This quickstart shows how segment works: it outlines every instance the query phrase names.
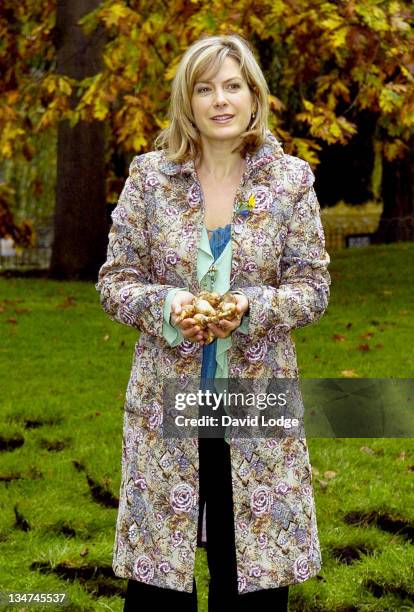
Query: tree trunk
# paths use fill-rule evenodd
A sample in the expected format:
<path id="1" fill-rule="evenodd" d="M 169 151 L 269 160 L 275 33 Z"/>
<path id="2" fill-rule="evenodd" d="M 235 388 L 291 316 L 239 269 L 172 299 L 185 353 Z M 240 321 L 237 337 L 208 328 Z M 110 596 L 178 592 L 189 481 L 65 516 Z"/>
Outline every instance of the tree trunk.
<path id="1" fill-rule="evenodd" d="M 347 145 L 338 144 L 330 145 L 320 142 L 323 147 L 320 155 L 320 165 L 316 167 L 315 176 L 319 200 L 323 206 L 331 206 L 342 200 L 348 204 L 361 204 L 373 199 L 372 186 L 372 175 L 374 164 L 373 136 L 375 131 L 376 118 L 372 113 L 360 112 L 349 118 L 357 124 L 358 130 Z"/>
<path id="2" fill-rule="evenodd" d="M 378 229 L 373 237 L 373 243 L 387 243 L 401 241 L 414 241 L 414 137 L 408 144 L 407 154 L 403 158 L 392 161 L 383 160 L 382 188 L 383 210 Z"/>
<path id="3" fill-rule="evenodd" d="M 56 203 L 54 224 L 55 229 L 49 278 L 95 280 L 100 266 L 106 255 L 107 236 L 109 228 L 106 211 L 105 168 L 105 148 L 104 123 L 96 121 L 90 123 L 81 121 L 71 128 L 68 121 L 61 121 L 58 127 Z M 57 5 L 56 39 L 57 55 L 57 72 L 79 80 L 97 73 L 101 68 L 101 52 L 104 40 L 103 30 L 99 28 L 86 38 L 77 22 L 84 15 L 98 6 L 101 0 L 60 0 Z M 77 104 L 77 100 L 74 96 L 71 101 L 72 108 Z"/>

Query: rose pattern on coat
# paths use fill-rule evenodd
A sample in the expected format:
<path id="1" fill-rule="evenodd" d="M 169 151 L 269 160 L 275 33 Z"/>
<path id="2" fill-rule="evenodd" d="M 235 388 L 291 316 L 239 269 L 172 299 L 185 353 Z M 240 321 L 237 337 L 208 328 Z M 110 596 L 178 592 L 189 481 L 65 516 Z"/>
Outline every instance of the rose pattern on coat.
<path id="1" fill-rule="evenodd" d="M 147 486 L 145 478 L 142 474 L 141 476 L 135 479 L 134 481 L 134 485 L 143 491 L 144 490 L 148 487 Z"/>
<path id="2" fill-rule="evenodd" d="M 258 565 L 255 565 L 251 567 L 249 571 L 249 576 L 254 577 L 259 577 L 266 572 Z"/>
<path id="3" fill-rule="evenodd" d="M 185 483 L 177 484 L 171 491 L 170 496 L 170 503 L 175 513 L 180 513 L 184 512 L 186 513 L 190 512 L 194 506 L 196 502 L 196 497 L 193 488 L 189 485 Z"/>
<path id="4" fill-rule="evenodd" d="M 161 427 L 163 420 L 163 414 L 161 406 L 157 402 L 153 402 L 148 409 L 148 425 L 151 430 L 155 430 Z"/>
<path id="5" fill-rule="evenodd" d="M 166 216 L 170 218 L 175 217 L 178 215 L 178 211 L 176 207 L 170 206 L 166 208 Z"/>
<path id="6" fill-rule="evenodd" d="M 185 287 L 195 294 L 200 288 L 196 270 L 197 252 L 204 220 L 201 189 L 191 160 L 182 164 L 169 161 L 162 150 L 136 155 L 112 218 L 106 262 L 100 267 L 96 288 L 103 308 L 111 320 L 133 327 L 139 334 L 125 400 L 120 493 L 113 556 L 113 570 L 117 577 L 130 578 L 160 587 L 192 592 L 193 584 L 199 497 L 198 466 L 198 438 L 169 440 L 162 438 L 163 399 L 159 389 L 164 377 L 185 382 L 200 378 L 202 351 L 198 345 L 186 340 L 172 348 L 163 337 L 163 308 L 169 290 Z M 234 214 L 231 241 L 230 289 L 242 291 L 249 300 L 248 334 L 234 331 L 228 354 L 228 376 L 261 380 L 271 377 L 294 378 L 298 376 L 295 347 L 290 331 L 318 321 L 328 305 L 330 279 L 319 206 L 313 187 L 314 176 L 307 161 L 286 154 L 270 131 L 266 141 L 257 151 L 246 155 L 246 171 L 236 200 L 247 201 L 254 194 L 255 207 L 246 216 Z M 322 565 L 306 441 L 299 439 L 242 439 L 230 438 L 238 591 L 244 593 L 297 583 L 316 575 Z"/>
<path id="7" fill-rule="evenodd" d="M 184 340 L 178 347 L 179 352 L 180 352 L 183 357 L 189 357 L 193 356 L 199 352 L 199 348 L 196 343 L 192 342 L 189 340 Z"/>
<path id="8" fill-rule="evenodd" d="M 271 490 L 268 486 L 263 485 L 258 487 L 253 491 L 251 499 L 251 505 L 252 511 L 256 516 L 260 516 L 264 514 L 269 514 L 273 504 L 273 494 Z"/>
<path id="9" fill-rule="evenodd" d="M 291 490 L 291 488 L 287 483 L 282 481 L 276 485 L 275 490 L 276 493 L 279 494 L 285 495 L 287 493 Z"/>
<path id="10" fill-rule="evenodd" d="M 159 179 L 156 173 L 154 172 L 150 172 L 147 176 L 146 178 L 145 185 L 149 187 L 154 187 L 160 184 L 159 181 Z"/>
<path id="11" fill-rule="evenodd" d="M 169 562 L 168 561 L 164 561 L 158 565 L 159 571 L 160 571 L 165 574 L 166 574 L 171 571 L 171 566 Z"/>
<path id="12" fill-rule="evenodd" d="M 308 560 L 307 556 L 303 554 L 299 556 L 296 560 L 294 564 L 294 571 L 296 579 L 300 582 L 304 581 L 308 578 L 310 573 L 309 568 Z"/>
<path id="13" fill-rule="evenodd" d="M 263 361 L 266 355 L 267 351 L 267 343 L 264 341 L 258 341 L 255 345 L 251 345 L 248 349 L 245 354 L 246 359 L 251 363 L 254 363 Z"/>
<path id="14" fill-rule="evenodd" d="M 202 194 L 200 186 L 198 183 L 194 183 L 192 187 L 188 190 L 187 200 L 190 206 L 195 207 L 199 205 L 201 203 L 202 199 Z"/>
<path id="15" fill-rule="evenodd" d="M 171 535 L 171 539 L 174 547 L 177 547 L 181 545 L 183 541 L 184 540 L 182 531 L 178 530 L 175 530 Z"/>
<path id="16" fill-rule="evenodd" d="M 148 583 L 151 581 L 154 575 L 154 568 L 153 564 L 151 560 L 148 556 L 144 555 L 140 555 L 137 559 L 134 566 L 135 576 L 141 581 Z"/>
<path id="17" fill-rule="evenodd" d="M 255 199 L 255 204 L 253 209 L 251 213 L 256 214 L 264 212 L 270 209 L 272 204 L 273 199 L 271 190 L 267 187 L 259 186 L 253 190 L 253 194 Z"/>
<path id="18" fill-rule="evenodd" d="M 174 265 L 178 263 L 179 257 L 178 255 L 174 250 L 170 249 L 166 254 L 165 259 L 165 263 L 170 265 Z"/>

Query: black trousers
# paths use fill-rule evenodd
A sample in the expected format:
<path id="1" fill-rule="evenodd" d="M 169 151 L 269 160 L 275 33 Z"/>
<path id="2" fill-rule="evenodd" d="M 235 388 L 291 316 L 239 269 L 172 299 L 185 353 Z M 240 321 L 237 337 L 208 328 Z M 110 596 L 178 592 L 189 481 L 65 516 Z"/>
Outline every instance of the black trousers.
<path id="1" fill-rule="evenodd" d="M 237 591 L 237 575 L 230 457 L 230 447 L 223 438 L 199 438 L 200 517 L 205 502 L 206 510 L 207 555 L 210 577 L 208 603 L 208 612 L 226 612 L 230 609 L 235 612 L 286 612 L 288 608 L 288 586 L 257 591 L 240 595 Z M 195 579 L 192 593 L 161 588 L 132 580 L 128 580 L 124 612 L 159 612 L 175 604 L 180 607 L 180 612 L 197 612 L 197 593 Z"/>

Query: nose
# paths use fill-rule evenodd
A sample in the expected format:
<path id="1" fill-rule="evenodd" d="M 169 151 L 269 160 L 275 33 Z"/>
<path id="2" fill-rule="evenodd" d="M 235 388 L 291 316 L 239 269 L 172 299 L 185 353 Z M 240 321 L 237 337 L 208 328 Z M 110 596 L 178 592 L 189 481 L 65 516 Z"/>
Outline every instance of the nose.
<path id="1" fill-rule="evenodd" d="M 221 88 L 217 88 L 215 92 L 214 105 L 215 106 L 220 106 L 220 107 L 227 104 L 227 101 L 224 92 Z"/>

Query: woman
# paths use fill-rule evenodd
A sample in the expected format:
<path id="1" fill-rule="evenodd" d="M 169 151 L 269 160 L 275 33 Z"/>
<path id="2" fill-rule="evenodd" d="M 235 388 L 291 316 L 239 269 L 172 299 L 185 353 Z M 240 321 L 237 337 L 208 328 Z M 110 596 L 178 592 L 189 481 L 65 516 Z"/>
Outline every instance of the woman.
<path id="1" fill-rule="evenodd" d="M 121 485 L 113 564 L 115 575 L 129 579 L 125 610 L 139 609 L 140 598 L 150 594 L 153 606 L 179 603 L 183 610 L 197 610 L 194 563 L 202 516 L 205 509 L 209 571 L 209 612 L 217 612 L 232 604 L 235 610 L 249 610 L 261 603 L 275 610 L 287 610 L 288 585 L 314 577 L 322 566 L 307 446 L 304 438 L 167 438 L 162 435 L 164 413 L 163 387 L 174 379 L 185 389 L 190 380 L 297 378 L 298 372 L 291 330 L 319 320 L 328 305 L 330 279 L 313 173 L 306 161 L 286 154 L 268 128 L 267 83 L 246 41 L 235 35 L 204 38 L 193 44 L 183 56 L 174 79 L 170 107 L 170 126 L 157 137 L 157 150 L 136 157 L 112 218 L 107 260 L 100 269 L 96 287 L 109 318 L 140 330 L 125 399 Z M 207 345 L 205 330 L 198 329 L 193 318 L 178 319 L 182 309 L 203 289 L 233 293 L 237 302 L 237 318 L 209 326 L 216 340 Z"/>

